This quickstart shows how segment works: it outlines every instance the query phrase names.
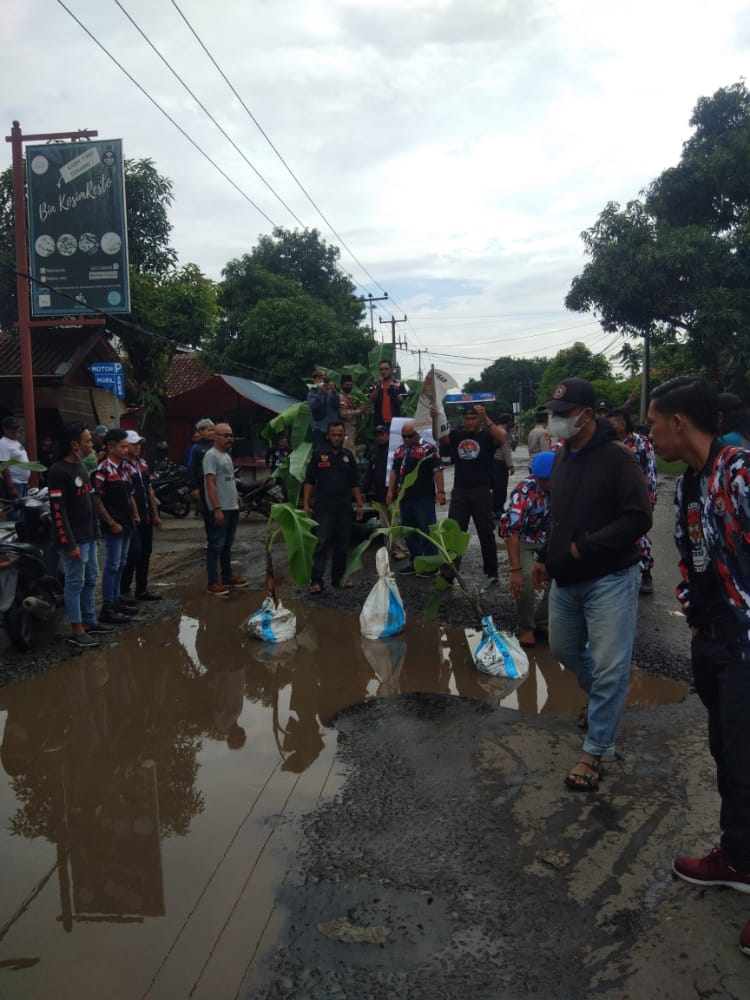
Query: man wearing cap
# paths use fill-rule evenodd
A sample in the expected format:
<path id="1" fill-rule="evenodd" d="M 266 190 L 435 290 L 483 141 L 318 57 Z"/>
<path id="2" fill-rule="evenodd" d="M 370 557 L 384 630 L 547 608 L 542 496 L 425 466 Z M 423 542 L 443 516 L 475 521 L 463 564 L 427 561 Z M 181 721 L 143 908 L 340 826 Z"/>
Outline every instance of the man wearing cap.
<path id="1" fill-rule="evenodd" d="M 120 583 L 127 559 L 131 538 L 140 519 L 133 495 L 130 470 L 125 461 L 128 453 L 127 434 L 123 429 L 116 427 L 109 430 L 103 439 L 108 454 L 98 465 L 94 474 L 94 506 L 100 521 L 104 545 L 104 563 L 102 571 L 102 605 L 99 620 L 108 624 L 125 624 L 135 613 L 135 602 L 129 598 L 122 598 L 120 594 Z"/>
<path id="2" fill-rule="evenodd" d="M 492 483 L 494 452 L 508 438 L 504 430 L 490 420 L 483 406 L 476 404 L 469 404 L 463 407 L 463 430 L 451 430 L 440 438 L 440 442 L 449 448 L 454 469 L 454 481 L 449 508 L 449 517 L 457 521 L 463 531 L 468 530 L 469 520 L 473 520 L 480 545 L 485 578 L 480 589 L 487 589 L 497 583 L 498 563 L 494 532 L 495 526 L 492 503 Z M 436 424 L 437 412 L 433 407 L 433 434 L 437 433 Z"/>
<path id="3" fill-rule="evenodd" d="M 19 431 L 21 426 L 14 416 L 6 416 L 2 422 L 3 435 L 0 439 L 0 462 L 15 460 L 19 462 L 28 462 L 28 457 L 25 447 L 18 441 Z M 2 471 L 2 495 L 5 499 L 14 500 L 24 498 L 27 493 L 30 471 L 16 466 L 10 466 Z M 6 509 L 6 521 L 16 521 L 20 516 L 20 508 Z"/>
<path id="4" fill-rule="evenodd" d="M 610 401 L 606 399 L 599 399 L 596 404 L 595 413 L 597 417 L 601 417 L 608 418 L 611 414 L 614 408 L 614 404 Z"/>
<path id="5" fill-rule="evenodd" d="M 536 454 L 551 451 L 552 447 L 551 438 L 547 428 L 548 424 L 548 414 L 546 410 L 538 411 L 535 415 L 535 425 L 528 434 L 527 441 L 530 463 Z"/>
<path id="6" fill-rule="evenodd" d="M 595 416 L 596 397 L 593 385 L 581 378 L 566 378 L 556 387 L 552 399 L 544 405 L 551 410 L 550 433 L 565 443 L 556 453 L 550 484 L 550 518 L 548 536 L 532 572 L 537 590 L 551 582 L 549 599 L 551 651 L 561 664 L 575 673 L 580 687 L 588 696 L 588 730 L 579 759 L 565 779 L 566 786 L 575 791 L 592 791 L 597 788 L 602 758 L 612 759 L 627 691 L 636 622 L 637 597 L 640 577 L 638 539 L 651 528 L 652 514 L 646 483 L 634 455 L 618 441 L 610 423 Z"/>
<path id="7" fill-rule="evenodd" d="M 209 418 L 204 418 L 196 422 L 195 428 L 199 435 L 198 440 L 193 443 L 190 457 L 189 474 L 192 500 L 200 507 L 203 519 L 207 536 L 209 529 L 208 506 L 205 494 L 205 484 L 203 470 L 203 461 L 206 454 L 214 445 L 215 423 Z"/>
<path id="8" fill-rule="evenodd" d="M 139 601 L 155 601 L 161 598 L 148 590 L 148 573 L 153 544 L 153 536 L 154 528 L 161 529 L 161 521 L 156 500 L 151 483 L 150 471 L 146 462 L 142 456 L 142 446 L 145 440 L 135 430 L 128 430 L 125 435 L 128 446 L 128 456 L 126 460 L 129 470 L 134 497 L 140 520 L 133 533 L 127 559 L 120 584 L 120 600 L 131 597 L 131 585 L 135 576 L 135 599 Z"/>
<path id="9" fill-rule="evenodd" d="M 508 508 L 500 518 L 499 533 L 506 542 L 510 565 L 510 593 L 516 603 L 519 642 L 524 646 L 535 647 L 537 634 L 548 635 L 548 590 L 544 591 L 542 600 L 537 603 L 532 576 L 535 553 L 545 541 L 549 517 L 549 482 L 555 455 L 552 451 L 543 451 L 534 456 L 531 465 L 531 474 L 520 482 L 512 492 Z"/>

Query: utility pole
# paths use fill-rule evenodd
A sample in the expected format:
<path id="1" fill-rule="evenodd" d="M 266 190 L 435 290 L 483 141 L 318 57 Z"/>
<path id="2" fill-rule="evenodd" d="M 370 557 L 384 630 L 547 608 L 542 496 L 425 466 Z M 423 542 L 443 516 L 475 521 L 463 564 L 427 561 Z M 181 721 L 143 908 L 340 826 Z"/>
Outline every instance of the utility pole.
<path id="1" fill-rule="evenodd" d="M 403 319 L 396 320 L 392 315 L 390 320 L 379 319 L 380 324 L 387 323 L 391 324 L 391 333 L 392 355 L 391 363 L 394 369 L 396 368 L 396 350 L 397 346 L 401 349 L 408 349 L 408 345 L 406 341 L 396 340 L 396 323 L 406 323 L 408 318 L 405 313 Z"/>
<path id="2" fill-rule="evenodd" d="M 421 362 L 421 354 L 429 352 L 425 349 L 416 349 L 414 350 L 410 350 L 409 353 L 418 355 L 418 379 L 421 381 L 423 377 Z"/>
<path id="3" fill-rule="evenodd" d="M 375 297 L 370 293 L 368 293 L 367 297 L 360 297 L 360 301 L 369 307 L 371 332 L 374 340 L 374 322 L 373 315 L 375 306 L 374 303 L 388 300 L 388 293 L 386 292 L 382 297 Z"/>

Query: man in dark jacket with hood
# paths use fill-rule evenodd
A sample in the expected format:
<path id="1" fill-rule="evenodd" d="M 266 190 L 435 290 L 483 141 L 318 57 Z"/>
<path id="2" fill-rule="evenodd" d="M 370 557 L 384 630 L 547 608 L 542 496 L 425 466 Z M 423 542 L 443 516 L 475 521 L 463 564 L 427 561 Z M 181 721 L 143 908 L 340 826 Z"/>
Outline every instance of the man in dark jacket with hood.
<path id="1" fill-rule="evenodd" d="M 537 589 L 552 579 L 549 602 L 550 644 L 553 655 L 576 675 L 579 685 L 589 695 L 588 731 L 579 760 L 564 781 L 572 790 L 593 791 L 598 783 L 601 758 L 612 758 L 628 685 L 636 621 L 637 598 L 640 580 L 638 539 L 652 526 L 652 511 L 645 480 L 634 455 L 620 442 L 608 421 L 595 417 L 596 396 L 593 386 L 582 378 L 565 378 L 545 405 L 552 413 L 549 432 L 565 442 L 555 458 L 550 487 L 550 519 L 547 540 L 533 572 Z"/>

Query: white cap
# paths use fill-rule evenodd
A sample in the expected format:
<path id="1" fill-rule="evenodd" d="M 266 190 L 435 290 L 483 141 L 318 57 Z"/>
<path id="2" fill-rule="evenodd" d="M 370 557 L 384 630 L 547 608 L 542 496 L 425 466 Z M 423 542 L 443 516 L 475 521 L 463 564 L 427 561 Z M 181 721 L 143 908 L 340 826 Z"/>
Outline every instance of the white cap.
<path id="1" fill-rule="evenodd" d="M 126 433 L 126 440 L 128 444 L 137 444 L 145 440 L 145 438 L 141 437 L 137 432 L 129 429 Z"/>

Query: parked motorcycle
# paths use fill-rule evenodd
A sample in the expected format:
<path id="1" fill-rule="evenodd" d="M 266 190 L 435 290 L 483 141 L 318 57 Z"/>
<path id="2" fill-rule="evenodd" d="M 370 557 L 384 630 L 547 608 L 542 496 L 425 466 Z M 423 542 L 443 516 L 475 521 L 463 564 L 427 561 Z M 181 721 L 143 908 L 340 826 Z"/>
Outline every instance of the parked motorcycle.
<path id="1" fill-rule="evenodd" d="M 165 512 L 179 519 L 187 518 L 191 508 L 191 498 L 189 485 L 190 479 L 189 471 L 185 466 L 174 464 L 159 467 L 155 471 L 151 481 L 152 488 L 161 512 Z"/>
<path id="2" fill-rule="evenodd" d="M 255 512 L 267 518 L 270 513 L 272 505 L 276 503 L 282 503 L 286 500 L 283 485 L 279 480 L 270 477 L 260 482 L 249 484 L 245 484 L 239 476 L 236 469 L 235 479 L 238 492 L 239 512 L 248 515 Z"/>
<path id="3" fill-rule="evenodd" d="M 64 577 L 60 569 L 58 552 L 52 541 L 50 509 L 45 489 L 36 494 L 17 501 L 2 501 L 7 506 L 18 506 L 21 510 L 21 519 L 13 524 L 13 529 L 0 534 L 0 609 L 3 613 L 4 624 L 13 645 L 25 651 L 32 647 L 34 638 L 34 620 L 48 620 L 55 609 L 63 604 Z"/>

